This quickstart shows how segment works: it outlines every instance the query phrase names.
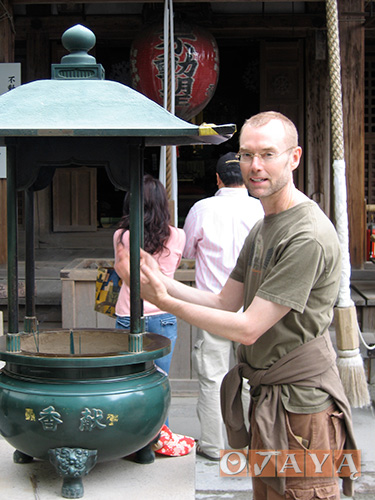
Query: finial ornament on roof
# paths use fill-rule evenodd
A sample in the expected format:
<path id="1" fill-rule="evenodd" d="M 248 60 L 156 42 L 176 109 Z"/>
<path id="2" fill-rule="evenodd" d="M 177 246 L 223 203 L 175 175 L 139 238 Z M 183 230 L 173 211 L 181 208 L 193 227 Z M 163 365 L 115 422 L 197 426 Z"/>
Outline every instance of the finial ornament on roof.
<path id="1" fill-rule="evenodd" d="M 63 46 L 71 53 L 62 57 L 61 64 L 52 64 L 52 79 L 104 79 L 104 69 L 101 64 L 97 64 L 94 56 L 88 54 L 88 51 L 94 47 L 96 42 L 95 34 L 89 29 L 79 24 L 66 30 L 63 34 L 61 39 Z"/>
<path id="2" fill-rule="evenodd" d="M 61 40 L 64 48 L 68 50 L 70 54 L 63 56 L 61 60 L 62 64 L 72 63 L 89 64 L 96 63 L 96 58 L 88 54 L 88 51 L 94 47 L 96 42 L 95 34 L 91 30 L 79 24 L 66 30 L 63 34 Z"/>

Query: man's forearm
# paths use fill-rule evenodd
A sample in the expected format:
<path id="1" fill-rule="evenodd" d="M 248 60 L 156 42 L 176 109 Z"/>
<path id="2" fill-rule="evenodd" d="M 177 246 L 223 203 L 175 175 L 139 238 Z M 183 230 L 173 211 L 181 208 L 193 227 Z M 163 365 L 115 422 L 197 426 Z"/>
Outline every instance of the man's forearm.
<path id="1" fill-rule="evenodd" d="M 200 304 L 188 303 L 170 296 L 169 294 L 164 294 L 159 305 L 161 309 L 169 312 L 189 323 L 219 336 L 247 345 L 251 345 L 290 311 L 289 307 L 275 303 L 256 297 L 248 308 L 243 313 L 237 313 L 232 310 L 227 310 L 215 309 Z"/>
<path id="2" fill-rule="evenodd" d="M 209 305 L 208 306 L 201 301 L 199 302 L 187 301 L 183 298 L 178 298 L 171 294 L 160 306 L 162 309 L 197 327 L 233 341 L 248 344 L 256 340 L 256 338 L 252 339 L 251 333 L 248 327 L 244 328 L 244 319 L 243 315 L 228 311 L 224 311 Z M 203 293 L 193 294 L 196 299 L 199 295 L 203 298 L 208 294 L 217 296 L 208 292 L 204 292 L 196 289 L 192 289 Z M 180 290 L 180 284 L 182 289 L 182 287 L 193 288 L 179 283 L 176 288 Z"/>
<path id="3" fill-rule="evenodd" d="M 187 285 L 176 280 L 163 275 L 163 281 L 166 287 L 169 294 L 173 297 L 189 303 L 203 305 L 207 307 L 214 308 L 220 308 L 221 304 L 218 295 L 208 291 L 200 290 L 194 287 Z"/>

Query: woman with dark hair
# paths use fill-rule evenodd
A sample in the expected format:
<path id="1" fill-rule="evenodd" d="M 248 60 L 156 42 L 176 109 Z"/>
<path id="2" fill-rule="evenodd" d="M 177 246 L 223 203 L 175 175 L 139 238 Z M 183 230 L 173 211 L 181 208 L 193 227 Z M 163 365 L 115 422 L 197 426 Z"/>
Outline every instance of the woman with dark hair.
<path id="1" fill-rule="evenodd" d="M 149 175 L 144 175 L 144 249 L 153 255 L 157 261 L 163 273 L 172 278 L 181 260 L 186 238 L 184 230 L 170 226 L 170 215 L 166 190 L 160 181 Z M 173 315 L 162 311 L 149 302 L 144 301 L 145 331 L 163 335 L 171 340 L 171 352 L 166 356 L 155 360 L 155 364 L 168 374 L 177 337 L 177 318 Z M 189 453 L 194 446 L 194 439 L 187 436 L 172 433 L 168 426 L 168 419 L 161 431 L 158 442 L 153 446 L 153 450 L 160 454 L 172 456 L 180 456 Z M 130 329 L 130 295 L 128 286 L 124 283 L 121 288 L 116 306 L 116 328 L 123 329 Z M 129 246 L 129 208 L 130 194 L 127 193 L 124 200 L 123 215 L 115 232 L 113 242 L 116 255 L 116 246 L 120 241 L 128 250 Z"/>
<path id="2" fill-rule="evenodd" d="M 183 230 L 170 225 L 170 215 L 166 190 L 160 181 L 149 175 L 144 175 L 144 249 L 155 257 L 163 273 L 172 278 L 181 260 L 186 238 Z M 175 316 L 160 310 L 151 303 L 144 301 L 145 330 L 150 332 L 160 334 L 171 340 L 171 352 L 166 356 L 155 361 L 157 365 L 168 374 L 175 344 L 177 337 L 177 321 Z M 123 328 L 128 329 L 130 325 L 130 297 L 129 288 L 123 283 L 116 306 L 116 328 Z M 123 216 L 119 222 L 119 226 L 114 235 L 114 248 L 116 253 L 116 245 L 120 242 L 129 249 L 129 202 L 130 196 L 128 192 L 124 198 Z"/>

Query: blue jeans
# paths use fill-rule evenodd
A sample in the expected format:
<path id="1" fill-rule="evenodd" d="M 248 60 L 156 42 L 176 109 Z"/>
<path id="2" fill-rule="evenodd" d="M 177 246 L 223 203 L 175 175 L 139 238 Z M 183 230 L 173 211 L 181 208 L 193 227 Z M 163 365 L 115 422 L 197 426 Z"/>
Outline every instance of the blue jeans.
<path id="1" fill-rule="evenodd" d="M 168 374 L 170 369 L 171 360 L 177 337 L 177 320 L 175 316 L 165 312 L 164 314 L 145 316 L 145 328 L 146 332 L 155 333 L 170 339 L 171 343 L 171 352 L 167 355 L 161 358 L 155 359 L 155 364 Z M 117 316 L 116 321 L 116 328 L 121 329 L 130 329 L 130 316 Z"/>

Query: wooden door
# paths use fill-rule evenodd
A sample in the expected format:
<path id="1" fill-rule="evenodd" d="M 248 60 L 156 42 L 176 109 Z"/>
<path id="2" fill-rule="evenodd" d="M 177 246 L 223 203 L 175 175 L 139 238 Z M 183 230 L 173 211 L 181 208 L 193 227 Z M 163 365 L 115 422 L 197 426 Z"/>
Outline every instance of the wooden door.
<path id="1" fill-rule="evenodd" d="M 75 167 L 71 168 L 57 168 L 53 181 L 53 232 L 72 232 L 97 231 L 97 220 L 96 199 L 97 185 L 96 178 L 97 172 L 96 168 L 80 167 Z"/>

